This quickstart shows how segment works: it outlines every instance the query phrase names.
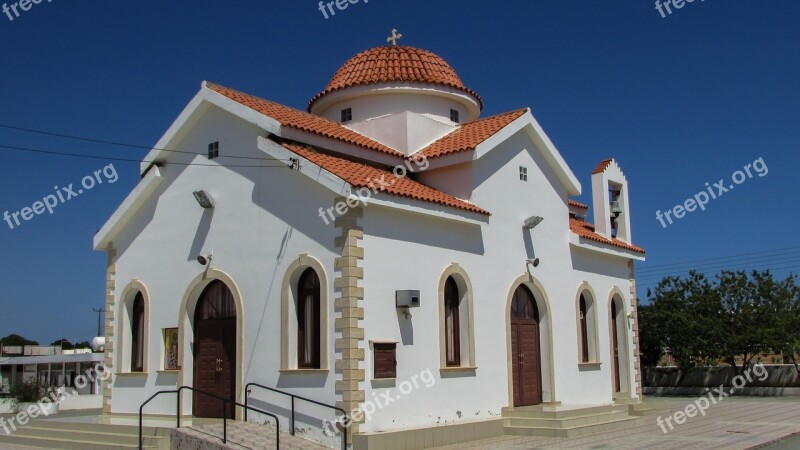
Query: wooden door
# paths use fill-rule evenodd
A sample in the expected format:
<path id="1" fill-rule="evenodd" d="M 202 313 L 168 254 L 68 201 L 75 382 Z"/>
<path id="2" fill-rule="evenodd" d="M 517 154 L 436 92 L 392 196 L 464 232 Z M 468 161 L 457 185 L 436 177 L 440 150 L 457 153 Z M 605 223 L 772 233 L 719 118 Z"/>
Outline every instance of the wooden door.
<path id="1" fill-rule="evenodd" d="M 619 348 L 618 337 L 618 327 L 616 301 L 612 300 L 611 319 L 612 347 L 613 358 L 612 358 L 615 392 L 621 392 L 620 373 Z"/>
<path id="2" fill-rule="evenodd" d="M 202 294 L 195 313 L 195 332 L 194 347 L 195 351 L 194 368 L 194 388 L 200 391 L 235 401 L 236 397 L 236 379 L 237 353 L 235 308 L 231 294 L 225 285 L 220 282 L 213 282 Z M 194 417 L 213 418 L 221 418 L 225 412 L 223 401 L 195 392 L 193 396 L 193 413 Z M 227 418 L 234 418 L 235 405 L 227 403 Z"/>
<path id="3" fill-rule="evenodd" d="M 515 407 L 542 404 L 541 357 L 539 327 L 539 316 L 533 296 L 526 287 L 521 286 L 514 295 L 511 312 L 511 348 L 513 393 L 514 397 L 513 402 Z"/>

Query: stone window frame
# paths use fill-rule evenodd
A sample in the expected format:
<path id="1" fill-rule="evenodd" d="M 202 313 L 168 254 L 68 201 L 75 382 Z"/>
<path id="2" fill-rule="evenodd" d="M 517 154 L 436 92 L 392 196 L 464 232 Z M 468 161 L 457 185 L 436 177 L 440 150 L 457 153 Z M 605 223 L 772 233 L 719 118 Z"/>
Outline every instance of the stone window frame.
<path id="1" fill-rule="evenodd" d="M 439 279 L 437 300 L 439 313 L 439 337 L 440 371 L 444 372 L 461 371 L 474 373 L 477 368 L 475 353 L 473 288 L 469 277 L 465 270 L 457 263 L 451 263 L 442 273 Z M 460 366 L 447 366 L 446 343 L 445 284 L 451 276 L 456 283 L 461 297 L 459 305 L 460 361 Z"/>

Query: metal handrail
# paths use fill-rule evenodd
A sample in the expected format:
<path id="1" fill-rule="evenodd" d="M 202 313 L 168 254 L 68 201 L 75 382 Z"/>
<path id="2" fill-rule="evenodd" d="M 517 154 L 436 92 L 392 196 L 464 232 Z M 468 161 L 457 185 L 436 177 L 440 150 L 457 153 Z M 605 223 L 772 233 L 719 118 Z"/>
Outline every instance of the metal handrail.
<path id="1" fill-rule="evenodd" d="M 244 408 L 246 419 L 248 409 L 274 418 L 276 422 L 276 449 L 280 450 L 280 425 L 279 418 L 275 415 L 265 411 L 213 394 L 199 390 L 189 386 L 182 386 L 176 390 L 166 390 L 157 392 L 145 401 L 139 408 L 139 450 L 143 450 L 143 413 L 144 407 L 157 397 L 163 394 L 177 394 L 177 405 L 176 412 L 177 424 L 176 428 L 180 428 L 181 420 L 181 395 L 183 390 L 189 390 L 193 392 L 217 399 L 223 401 L 223 435 L 222 442 L 227 444 L 227 425 L 228 415 L 227 406 L 229 403 L 239 407 Z"/>
<path id="2" fill-rule="evenodd" d="M 295 399 L 299 399 L 308 402 L 321 406 L 333 409 L 342 413 L 343 419 L 348 417 L 347 413 L 344 409 L 300 396 L 273 388 L 254 383 L 248 383 L 245 387 L 246 396 L 245 397 L 245 405 L 249 404 L 249 394 L 253 391 L 249 388 L 256 387 L 264 389 L 291 397 L 291 435 L 295 435 Z M 342 436 L 343 444 L 342 450 L 347 450 L 348 444 L 347 434 L 347 429 L 345 429 Z M 247 421 L 247 409 L 245 409 L 245 421 Z"/>

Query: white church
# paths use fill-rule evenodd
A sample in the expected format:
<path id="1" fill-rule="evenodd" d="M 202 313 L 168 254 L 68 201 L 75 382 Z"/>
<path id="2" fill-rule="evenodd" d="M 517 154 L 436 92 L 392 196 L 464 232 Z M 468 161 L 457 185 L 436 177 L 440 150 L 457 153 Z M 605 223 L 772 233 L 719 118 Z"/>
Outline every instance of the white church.
<path id="1" fill-rule="evenodd" d="M 424 448 L 505 434 L 562 436 L 593 423 L 607 428 L 626 421 L 628 409 L 641 401 L 641 371 L 638 354 L 634 262 L 644 260 L 644 251 L 632 242 L 628 185 L 617 161 L 600 157 L 591 178 L 591 208 L 573 199 L 583 193 L 581 182 L 527 108 L 482 118 L 483 101 L 442 58 L 428 51 L 393 43 L 361 52 L 345 63 L 302 111 L 207 81 L 140 165 L 141 180 L 94 237 L 94 249 L 108 253 L 105 362 L 115 376 L 104 391 L 104 414 L 136 414 L 144 401 L 156 392 L 186 386 L 279 414 L 282 425 L 335 448 L 344 429 L 355 448 Z M 186 392 L 181 406 L 183 416 L 214 418 L 227 414 L 243 420 L 242 407 L 225 410 L 215 398 Z M 255 383 L 358 413 L 323 434 L 325 425 L 340 413 L 298 401 L 296 423 L 291 423 L 287 396 L 247 385 Z M 164 395 L 146 407 L 148 414 L 176 415 L 176 398 Z"/>

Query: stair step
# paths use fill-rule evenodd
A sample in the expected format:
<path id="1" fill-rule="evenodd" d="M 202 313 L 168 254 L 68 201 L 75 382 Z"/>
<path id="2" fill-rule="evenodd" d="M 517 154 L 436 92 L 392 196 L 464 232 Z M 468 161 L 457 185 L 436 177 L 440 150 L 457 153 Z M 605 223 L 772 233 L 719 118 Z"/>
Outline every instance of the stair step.
<path id="1" fill-rule="evenodd" d="M 519 426 L 504 426 L 504 433 L 508 435 L 527 436 L 554 437 L 580 437 L 595 434 L 599 432 L 625 429 L 633 427 L 641 423 L 641 419 L 636 417 L 625 417 L 591 425 L 578 426 L 561 428 L 535 427 Z"/>
<path id="2" fill-rule="evenodd" d="M 8 436 L 0 436 L 0 445 L 7 444 L 53 449 L 76 450 L 120 450 L 135 449 L 139 448 L 137 443 L 130 445 L 105 442 L 70 440 L 72 439 L 45 437 L 18 436 L 16 433 Z M 145 449 L 159 449 L 158 445 L 147 444 L 142 447 Z"/>
<path id="3" fill-rule="evenodd" d="M 504 424 L 508 426 L 536 427 L 555 428 L 562 428 L 560 429 L 600 424 L 630 417 L 626 411 L 616 411 L 609 413 L 597 414 L 578 416 L 566 418 L 526 418 L 508 417 L 504 418 Z"/>
<path id="4" fill-rule="evenodd" d="M 593 407 L 570 409 L 514 408 L 503 408 L 501 415 L 504 418 L 529 418 L 552 419 L 561 419 L 582 418 L 602 414 L 609 414 L 628 411 L 628 407 L 624 405 L 604 405 Z"/>
<path id="5" fill-rule="evenodd" d="M 96 442 L 105 442 L 116 445 L 124 445 L 137 446 L 139 441 L 138 430 L 129 430 L 125 433 L 105 431 L 104 426 L 95 426 L 95 430 L 91 431 L 83 430 L 71 430 L 56 428 L 51 428 L 44 426 L 31 425 L 26 427 L 19 428 L 13 435 L 23 437 L 41 438 L 64 439 L 75 441 Z M 168 436 L 153 436 L 143 432 L 143 440 L 145 444 L 157 446 L 160 440 L 169 440 Z"/>

